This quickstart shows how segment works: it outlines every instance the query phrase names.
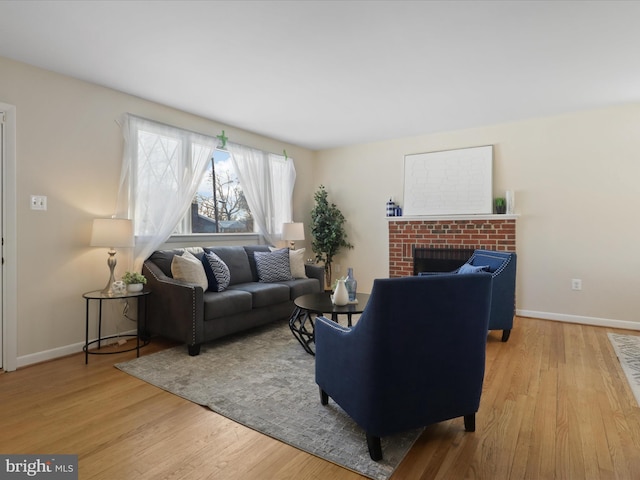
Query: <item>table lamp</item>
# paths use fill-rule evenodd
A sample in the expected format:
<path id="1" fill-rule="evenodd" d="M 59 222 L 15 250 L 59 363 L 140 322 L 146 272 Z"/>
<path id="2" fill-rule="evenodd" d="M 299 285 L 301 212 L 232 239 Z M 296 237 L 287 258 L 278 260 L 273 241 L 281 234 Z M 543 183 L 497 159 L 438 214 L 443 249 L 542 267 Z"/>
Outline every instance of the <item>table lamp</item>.
<path id="1" fill-rule="evenodd" d="M 304 227 L 303 223 L 299 222 L 292 222 L 290 223 L 283 223 L 282 238 L 290 242 L 290 249 L 293 250 L 295 249 L 295 240 L 305 240 Z"/>
<path id="2" fill-rule="evenodd" d="M 115 281 L 114 274 L 114 270 L 117 262 L 115 256 L 116 252 L 115 248 L 134 247 L 134 241 L 132 221 L 128 219 L 114 218 L 106 219 L 94 219 L 93 222 L 90 246 L 97 247 L 105 247 L 109 248 L 109 257 L 107 262 L 110 270 L 110 276 L 107 284 L 102 293 L 108 295 L 113 295 L 112 285 Z"/>

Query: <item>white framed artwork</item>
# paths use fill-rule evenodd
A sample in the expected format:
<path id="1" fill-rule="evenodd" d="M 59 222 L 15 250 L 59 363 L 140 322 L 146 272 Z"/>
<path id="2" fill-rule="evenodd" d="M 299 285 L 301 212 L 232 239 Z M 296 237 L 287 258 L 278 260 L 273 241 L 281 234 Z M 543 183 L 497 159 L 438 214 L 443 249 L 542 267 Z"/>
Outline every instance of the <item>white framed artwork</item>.
<path id="1" fill-rule="evenodd" d="M 403 216 L 434 215 L 477 214 L 493 214 L 492 182 L 493 145 L 406 155 L 404 156 L 404 193 Z"/>

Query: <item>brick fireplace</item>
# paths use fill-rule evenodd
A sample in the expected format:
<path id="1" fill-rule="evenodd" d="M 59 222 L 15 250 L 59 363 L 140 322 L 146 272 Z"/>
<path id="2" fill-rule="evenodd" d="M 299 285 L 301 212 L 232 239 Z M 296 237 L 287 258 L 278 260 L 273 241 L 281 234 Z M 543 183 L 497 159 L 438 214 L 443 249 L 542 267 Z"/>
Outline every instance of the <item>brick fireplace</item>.
<path id="1" fill-rule="evenodd" d="M 388 224 L 389 246 L 389 277 L 410 276 L 414 274 L 414 252 L 416 248 L 421 249 L 481 249 L 516 252 L 516 215 L 487 215 L 485 216 L 448 218 L 448 217 L 433 218 L 403 217 L 390 217 Z"/>

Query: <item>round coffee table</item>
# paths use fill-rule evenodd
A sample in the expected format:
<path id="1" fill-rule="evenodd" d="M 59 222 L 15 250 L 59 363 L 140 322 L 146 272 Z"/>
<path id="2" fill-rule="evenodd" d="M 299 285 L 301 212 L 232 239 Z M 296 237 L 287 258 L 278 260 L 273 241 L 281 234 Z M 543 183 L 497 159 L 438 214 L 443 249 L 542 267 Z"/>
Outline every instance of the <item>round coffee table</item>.
<path id="1" fill-rule="evenodd" d="M 290 328 L 294 336 L 309 354 L 315 355 L 314 346 L 314 325 L 313 314 L 319 315 L 330 314 L 333 321 L 338 322 L 338 316 L 342 314 L 347 314 L 347 325 L 352 327 L 352 315 L 362 313 L 369 299 L 369 294 L 360 293 L 356 294 L 356 302 L 341 306 L 333 304 L 331 300 L 330 293 L 316 293 L 312 294 L 308 294 L 298 297 L 294 300 L 295 308 L 290 318 L 289 323 Z"/>

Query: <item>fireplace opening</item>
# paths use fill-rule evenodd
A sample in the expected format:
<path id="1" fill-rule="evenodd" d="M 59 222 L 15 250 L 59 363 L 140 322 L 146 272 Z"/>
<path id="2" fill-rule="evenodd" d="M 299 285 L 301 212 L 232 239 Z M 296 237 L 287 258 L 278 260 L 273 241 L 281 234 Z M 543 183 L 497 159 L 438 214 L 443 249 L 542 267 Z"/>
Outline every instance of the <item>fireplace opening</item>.
<path id="1" fill-rule="evenodd" d="M 414 276 L 421 272 L 450 272 L 462 266 L 471 256 L 476 249 L 454 248 L 419 248 L 413 247 Z"/>

